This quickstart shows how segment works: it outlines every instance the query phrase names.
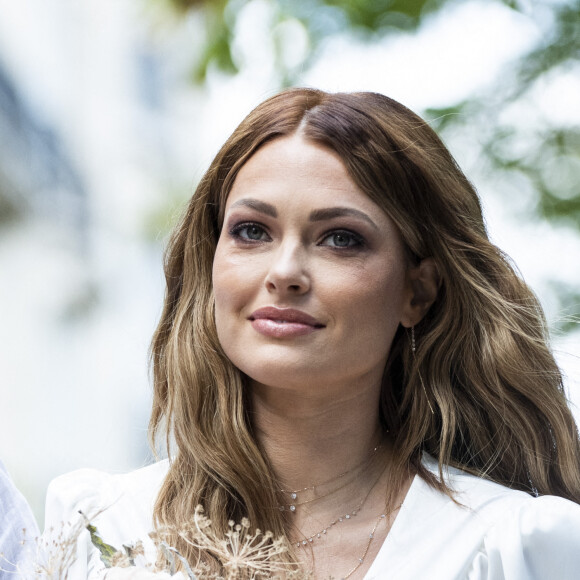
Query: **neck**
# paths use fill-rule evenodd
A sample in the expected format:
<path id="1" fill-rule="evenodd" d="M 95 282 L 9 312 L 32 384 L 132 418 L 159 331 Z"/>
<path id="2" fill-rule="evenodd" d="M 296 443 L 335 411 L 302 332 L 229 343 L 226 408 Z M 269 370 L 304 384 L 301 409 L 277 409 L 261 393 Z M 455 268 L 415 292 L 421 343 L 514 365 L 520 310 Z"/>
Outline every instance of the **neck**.
<path id="1" fill-rule="evenodd" d="M 383 437 L 379 419 L 379 389 L 356 389 L 356 393 L 352 395 L 352 388 L 346 395 L 329 397 L 320 393 L 314 394 L 267 387 L 255 383 L 252 388 L 254 424 L 259 442 L 266 453 L 284 489 L 298 489 L 331 479 L 355 467 L 366 460 Z"/>

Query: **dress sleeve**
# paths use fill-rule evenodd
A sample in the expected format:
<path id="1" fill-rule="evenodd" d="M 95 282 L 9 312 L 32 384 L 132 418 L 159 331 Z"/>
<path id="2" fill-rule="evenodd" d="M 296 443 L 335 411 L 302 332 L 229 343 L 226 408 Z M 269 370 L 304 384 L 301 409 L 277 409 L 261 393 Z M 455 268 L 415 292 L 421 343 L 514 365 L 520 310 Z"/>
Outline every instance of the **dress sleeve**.
<path id="1" fill-rule="evenodd" d="M 562 498 L 551 496 L 544 496 L 539 498 L 530 498 L 515 509 L 507 511 L 489 530 L 466 578 L 470 580 L 544 580 L 548 579 L 569 580 L 578 580 L 580 576 L 580 506 Z"/>
<path id="2" fill-rule="evenodd" d="M 106 474 L 95 470 L 83 469 L 59 477 L 51 482 L 48 488 L 46 502 L 45 527 L 43 535 L 42 549 L 39 555 L 39 563 L 53 573 L 59 571 L 53 577 L 64 578 L 67 572 L 67 577 L 81 580 L 96 577 L 104 570 L 105 566 L 100 560 L 100 553 L 91 543 L 89 532 L 86 528 L 87 518 L 92 519 L 103 507 L 102 491 L 107 487 Z"/>

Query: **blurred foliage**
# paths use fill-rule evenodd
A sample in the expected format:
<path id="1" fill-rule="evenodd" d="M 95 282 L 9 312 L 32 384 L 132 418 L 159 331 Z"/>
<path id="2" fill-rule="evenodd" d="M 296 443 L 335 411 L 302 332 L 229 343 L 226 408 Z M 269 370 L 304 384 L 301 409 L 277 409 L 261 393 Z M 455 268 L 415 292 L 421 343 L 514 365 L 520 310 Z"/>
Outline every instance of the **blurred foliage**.
<path id="1" fill-rule="evenodd" d="M 563 4 L 549 3 L 551 24 L 550 29 L 540 44 L 511 65 L 511 70 L 505 72 L 486 94 L 479 94 L 468 100 L 450 107 L 426 111 L 425 117 L 433 119 L 432 124 L 441 134 L 461 126 L 466 129 L 479 131 L 483 157 L 489 164 L 490 170 L 517 172 L 528 180 L 535 194 L 533 202 L 537 214 L 550 221 L 570 225 L 580 230 L 580 128 L 576 125 L 563 125 L 550 120 L 550 112 L 543 112 L 537 102 L 537 88 L 553 83 L 559 75 L 580 75 L 580 0 Z M 523 127 L 521 119 L 514 119 L 516 109 L 525 110 L 528 116 Z M 576 96 L 566 95 L 580 107 L 580 90 Z"/>
<path id="2" fill-rule="evenodd" d="M 189 199 L 189 195 L 184 195 L 184 191 L 182 185 L 170 186 L 164 187 L 164 194 L 163 198 L 147 215 L 142 226 L 142 234 L 145 239 L 157 245 L 160 241 L 168 238 L 176 223 L 178 223 Z"/>
<path id="3" fill-rule="evenodd" d="M 505 69 L 488 90 L 444 108 L 424 110 L 423 114 L 443 137 L 463 131 L 477 137 L 481 150 L 481 164 L 488 173 L 525 184 L 520 195 L 525 196 L 526 218 L 538 218 L 580 229 L 580 126 L 554 121 L 554 115 L 542 108 L 540 92 L 567 75 L 580 77 L 580 0 L 492 0 L 528 19 L 540 32 L 537 44 Z M 234 75 L 240 68 L 234 41 L 238 20 L 245 9 L 254 2 L 266 3 L 274 15 L 270 32 L 280 87 L 295 84 L 316 58 L 326 39 L 339 35 L 347 35 L 360 42 L 382 41 L 387 35 L 415 31 L 432 14 L 457 4 L 460 0 L 149 0 L 168 3 L 178 13 L 185 15 L 195 14 L 204 20 L 205 41 L 202 55 L 197 55 L 193 78 L 196 83 L 204 84 L 210 67 Z M 279 25 L 288 22 L 299 23 L 306 35 L 308 48 L 298 60 L 285 58 L 284 50 L 293 50 L 292 46 L 285 48 L 276 36 Z M 580 290 L 556 288 L 560 303 L 580 305 Z M 580 107 L 580 95 L 564 95 Z M 578 82 L 567 85 L 578 92 Z M 571 262 L 578 264 L 577 256 Z"/>
<path id="4" fill-rule="evenodd" d="M 14 194 L 14 187 L 4 174 L 0 168 L 0 231 L 5 227 L 13 224 L 21 219 L 24 213 L 23 201 L 21 197 Z"/>
<path id="5" fill-rule="evenodd" d="M 508 112 L 516 103 L 533 102 L 533 92 L 536 86 L 568 71 L 580 73 L 580 0 L 563 1 L 537 0 L 533 5 L 523 0 L 493 0 L 531 19 L 543 33 L 541 41 L 501 76 L 489 92 L 442 109 L 427 109 L 425 115 L 440 133 L 467 126 L 472 131 L 479 131 L 482 151 L 492 170 L 518 171 L 529 180 L 537 194 L 535 204 L 538 215 L 553 221 L 567 222 L 580 230 L 580 127 L 556 126 L 539 113 L 532 115 L 527 124 L 525 147 L 516 144 L 521 128 Z M 428 15 L 454 4 L 458 0 L 258 0 L 268 3 L 274 15 L 272 35 L 277 24 L 290 21 L 299 22 L 307 35 L 309 48 L 300 60 L 289 65 L 282 55 L 277 55 L 276 64 L 282 86 L 293 84 L 315 57 L 325 39 L 340 34 L 347 34 L 368 42 L 380 40 L 389 34 L 417 29 Z M 204 20 L 205 40 L 202 53 L 196 56 L 193 77 L 196 83 L 205 83 L 209 67 L 232 74 L 239 72 L 233 41 L 237 22 L 244 8 L 257 0 L 152 0 L 167 3 L 180 14 L 196 13 Z"/>
<path id="6" fill-rule="evenodd" d="M 552 325 L 558 333 L 565 334 L 572 331 L 577 330 L 580 324 L 580 304 L 578 288 L 569 284 L 564 284 L 559 282 L 551 281 L 550 283 L 551 289 L 558 301 L 558 309 L 559 315 Z"/>
<path id="7" fill-rule="evenodd" d="M 388 30 L 414 30 L 420 25 L 425 15 L 435 11 L 453 0 L 267 0 L 274 14 L 272 33 L 277 69 L 281 76 L 281 86 L 292 85 L 301 71 L 311 63 L 324 40 L 339 33 L 347 33 L 366 40 L 381 38 Z M 205 40 L 202 52 L 196 56 L 196 64 L 191 76 L 195 83 L 203 83 L 211 66 L 227 73 L 238 73 L 239 67 L 233 53 L 233 41 L 238 18 L 245 7 L 251 4 L 253 0 L 152 0 L 168 4 L 179 14 L 197 13 L 204 21 Z M 299 22 L 306 33 L 311 50 L 299 62 L 289 66 L 285 62 L 282 48 L 276 36 L 276 26 L 289 22 Z"/>

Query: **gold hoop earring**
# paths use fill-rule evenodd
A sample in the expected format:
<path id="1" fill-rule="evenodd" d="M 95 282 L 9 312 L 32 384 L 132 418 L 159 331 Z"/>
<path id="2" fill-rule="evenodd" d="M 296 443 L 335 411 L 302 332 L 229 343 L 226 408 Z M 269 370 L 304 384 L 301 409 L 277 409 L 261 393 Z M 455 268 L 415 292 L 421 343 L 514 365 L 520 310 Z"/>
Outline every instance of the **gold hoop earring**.
<path id="1" fill-rule="evenodd" d="M 425 385 L 419 367 L 417 370 L 421 384 L 423 390 L 429 407 L 432 414 L 435 415 L 434 410 L 429 397 L 427 393 Z M 413 325 L 411 328 L 411 345 L 412 355 L 415 362 L 416 362 L 416 348 L 414 327 Z"/>

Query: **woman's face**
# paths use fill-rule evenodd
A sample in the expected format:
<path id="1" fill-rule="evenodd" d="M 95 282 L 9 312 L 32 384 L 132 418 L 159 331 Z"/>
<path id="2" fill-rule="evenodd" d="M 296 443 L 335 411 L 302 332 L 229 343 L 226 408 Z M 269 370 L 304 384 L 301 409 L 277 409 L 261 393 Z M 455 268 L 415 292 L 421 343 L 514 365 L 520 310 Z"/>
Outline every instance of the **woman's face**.
<path id="1" fill-rule="evenodd" d="M 330 150 L 296 135 L 273 140 L 257 151 L 240 170 L 227 201 L 223 228 L 218 242 L 213 265 L 213 279 L 217 332 L 225 353 L 237 367 L 255 381 L 267 386 L 307 390 L 343 385 L 349 388 L 368 380 L 379 386 L 390 347 L 399 323 L 405 323 L 412 292 L 402 240 L 392 220 L 354 184 L 338 155 Z"/>

